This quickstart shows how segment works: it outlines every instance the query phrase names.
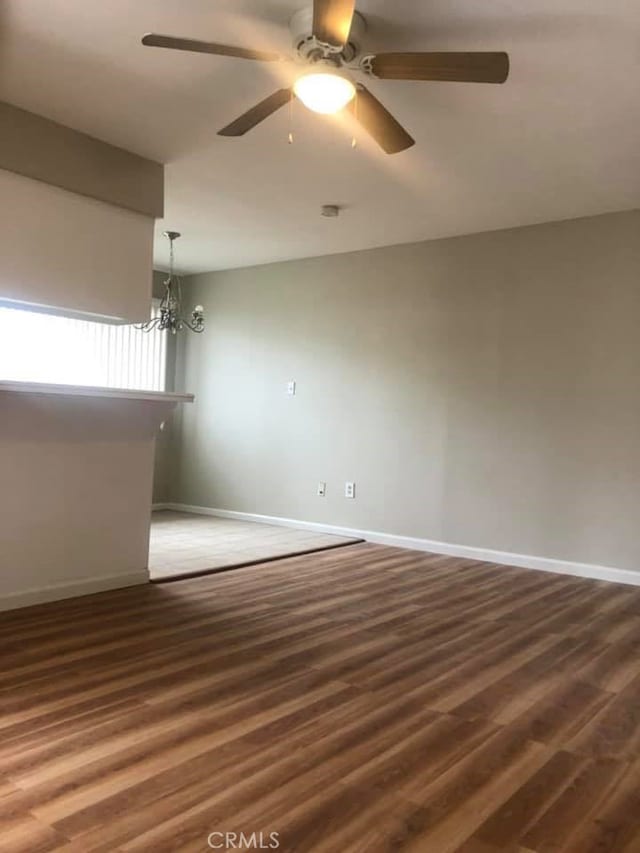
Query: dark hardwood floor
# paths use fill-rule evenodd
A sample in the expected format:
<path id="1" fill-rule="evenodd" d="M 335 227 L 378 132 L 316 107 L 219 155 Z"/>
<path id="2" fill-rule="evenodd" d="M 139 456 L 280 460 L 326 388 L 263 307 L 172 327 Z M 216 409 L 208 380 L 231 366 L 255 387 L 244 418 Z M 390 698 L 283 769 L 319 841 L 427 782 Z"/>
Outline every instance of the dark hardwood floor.
<path id="1" fill-rule="evenodd" d="M 367 545 L 355 546 L 164 586 L 147 585 L 0 615 L 0 849 L 5 853 L 52 851 L 207 851 L 210 832 L 262 833 L 264 846 L 277 831 L 281 851 L 476 853 L 550 851 L 633 853 L 640 850 L 640 589 Z"/>

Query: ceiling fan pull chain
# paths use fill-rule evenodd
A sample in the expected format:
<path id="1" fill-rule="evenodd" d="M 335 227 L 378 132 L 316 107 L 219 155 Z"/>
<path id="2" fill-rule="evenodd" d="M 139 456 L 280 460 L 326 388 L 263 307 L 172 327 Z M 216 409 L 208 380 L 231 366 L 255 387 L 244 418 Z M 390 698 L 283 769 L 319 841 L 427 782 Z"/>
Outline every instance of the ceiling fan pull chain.
<path id="1" fill-rule="evenodd" d="M 293 124 L 293 106 L 294 94 L 292 89 L 290 93 L 288 113 L 289 123 L 288 144 L 292 145 L 294 141 Z"/>
<path id="2" fill-rule="evenodd" d="M 357 124 L 358 121 L 358 113 L 359 95 L 357 87 L 356 92 L 354 98 L 354 117 Z M 355 129 L 352 136 L 351 145 L 352 149 L 357 148 L 358 142 Z"/>

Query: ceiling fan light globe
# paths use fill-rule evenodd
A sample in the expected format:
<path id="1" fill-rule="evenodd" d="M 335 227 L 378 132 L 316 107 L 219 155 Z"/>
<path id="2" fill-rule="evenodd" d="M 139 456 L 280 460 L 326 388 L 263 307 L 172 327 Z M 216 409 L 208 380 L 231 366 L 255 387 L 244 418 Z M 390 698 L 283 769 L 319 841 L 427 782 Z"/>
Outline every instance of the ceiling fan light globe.
<path id="1" fill-rule="evenodd" d="M 308 109 L 321 114 L 332 114 L 341 110 L 352 100 L 356 93 L 355 85 L 345 76 L 334 72 L 310 72 L 303 75 L 297 79 L 294 85 L 294 91 L 296 95 Z"/>

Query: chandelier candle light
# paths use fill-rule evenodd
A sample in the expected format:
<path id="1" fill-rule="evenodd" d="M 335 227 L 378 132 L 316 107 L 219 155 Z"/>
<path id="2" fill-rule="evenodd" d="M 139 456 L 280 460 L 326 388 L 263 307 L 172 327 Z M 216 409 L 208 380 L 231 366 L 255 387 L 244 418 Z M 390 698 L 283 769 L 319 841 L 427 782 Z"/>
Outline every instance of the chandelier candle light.
<path id="1" fill-rule="evenodd" d="M 165 292 L 160 304 L 158 316 L 144 323 L 137 325 L 136 328 L 149 332 L 156 329 L 161 331 L 168 330 L 174 334 L 186 327 L 192 332 L 199 333 L 204 332 L 204 309 L 202 305 L 197 305 L 193 310 L 189 319 L 182 316 L 182 306 L 181 280 L 174 272 L 174 241 L 181 236 L 179 232 L 171 231 L 165 231 L 162 235 L 168 238 L 170 245 L 170 265 L 168 277 L 164 282 Z"/>

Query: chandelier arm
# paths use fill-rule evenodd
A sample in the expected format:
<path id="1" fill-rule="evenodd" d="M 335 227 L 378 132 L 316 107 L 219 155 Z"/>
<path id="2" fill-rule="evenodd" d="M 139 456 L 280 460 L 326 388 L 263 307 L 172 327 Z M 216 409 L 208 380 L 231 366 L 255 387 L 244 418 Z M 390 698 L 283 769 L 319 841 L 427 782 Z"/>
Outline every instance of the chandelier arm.
<path id="1" fill-rule="evenodd" d="M 187 320 L 182 320 L 183 325 L 187 327 L 191 331 L 195 333 L 202 333 L 204 330 L 204 323 L 194 324 Z"/>
<path id="2" fill-rule="evenodd" d="M 144 331 L 151 331 L 158 326 L 160 322 L 160 318 L 154 318 L 146 322 L 134 325 L 134 328 Z"/>

